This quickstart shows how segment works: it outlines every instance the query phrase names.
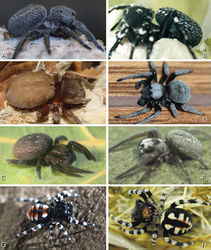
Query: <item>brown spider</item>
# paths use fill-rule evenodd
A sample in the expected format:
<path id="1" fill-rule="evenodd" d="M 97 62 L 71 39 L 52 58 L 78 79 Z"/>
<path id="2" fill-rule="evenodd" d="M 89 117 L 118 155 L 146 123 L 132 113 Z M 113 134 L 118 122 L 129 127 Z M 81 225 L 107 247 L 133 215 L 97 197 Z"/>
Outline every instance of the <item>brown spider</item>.
<path id="1" fill-rule="evenodd" d="M 15 108 L 22 109 L 31 109 L 38 108 L 38 111 L 36 112 L 37 118 L 38 123 L 47 121 L 49 113 L 52 111 L 53 115 L 52 119 L 54 124 L 59 124 L 61 116 L 68 119 L 72 123 L 81 123 L 80 119 L 70 110 L 74 107 L 80 105 L 84 105 L 91 100 L 85 97 L 86 95 L 84 87 L 91 89 L 93 89 L 93 84 L 89 83 L 86 79 L 72 72 L 66 72 L 61 81 L 59 81 L 55 75 L 55 79 L 42 71 L 36 72 L 28 72 L 16 75 L 10 80 L 6 91 L 6 97 L 10 105 Z"/>

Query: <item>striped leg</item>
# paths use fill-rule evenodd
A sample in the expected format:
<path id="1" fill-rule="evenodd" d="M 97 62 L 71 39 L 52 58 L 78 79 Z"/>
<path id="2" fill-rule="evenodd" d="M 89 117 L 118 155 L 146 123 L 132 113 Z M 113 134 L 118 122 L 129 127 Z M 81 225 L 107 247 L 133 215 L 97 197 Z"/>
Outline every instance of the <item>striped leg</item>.
<path id="1" fill-rule="evenodd" d="M 163 234 L 164 240 L 168 243 L 172 245 L 175 245 L 181 247 L 187 247 L 194 244 L 194 242 L 190 242 L 184 243 L 178 242 L 171 239 L 170 238 L 167 232 L 164 230 Z"/>
<path id="2" fill-rule="evenodd" d="M 57 222 L 56 221 L 56 226 L 58 226 L 61 231 L 67 238 L 72 244 L 73 242 L 67 231 L 65 229 L 61 223 Z"/>
<path id="3" fill-rule="evenodd" d="M 147 232 L 147 225 L 143 227 L 143 228 L 131 230 L 127 230 L 123 228 L 120 228 L 121 230 L 127 234 L 132 234 L 136 235 L 145 234 L 143 233 Z"/>
<path id="4" fill-rule="evenodd" d="M 49 228 L 50 234 L 50 239 L 53 246 L 55 245 L 55 238 L 53 230 L 54 230 L 55 224 L 50 224 Z"/>
<path id="5" fill-rule="evenodd" d="M 48 195 L 46 196 L 49 204 L 52 205 L 53 205 L 53 202 L 52 198 L 50 194 L 46 194 Z"/>
<path id="6" fill-rule="evenodd" d="M 211 206 L 211 203 L 208 203 L 203 201 L 199 199 L 183 199 L 179 200 L 175 202 L 170 205 L 170 208 L 174 208 L 182 204 L 195 204 L 204 205 Z"/>
<path id="7" fill-rule="evenodd" d="M 156 245 L 156 241 L 158 236 L 158 230 L 159 224 L 156 224 L 156 229 L 153 231 L 152 236 L 152 245 Z"/>
<path id="8" fill-rule="evenodd" d="M 165 202 L 167 198 L 167 194 L 164 190 L 164 192 L 162 192 L 162 195 L 160 199 L 160 208 L 163 209 L 164 207 Z"/>
<path id="9" fill-rule="evenodd" d="M 148 201 L 147 195 L 152 201 L 152 204 L 155 205 L 157 204 L 152 194 L 149 189 L 145 188 L 144 188 L 140 190 L 135 189 L 133 190 L 129 190 L 128 193 L 129 195 L 136 194 L 143 198 L 145 201 Z"/>
<path id="10" fill-rule="evenodd" d="M 88 222 L 84 222 L 82 221 L 76 220 L 71 217 L 70 219 L 70 223 L 77 224 L 85 226 L 102 227 L 101 226 L 101 225 Z"/>
<path id="11" fill-rule="evenodd" d="M 76 193 L 73 192 L 76 190 L 71 189 L 69 190 L 67 190 L 63 191 L 55 196 L 54 198 L 55 202 L 57 202 L 61 201 L 67 197 L 79 197 L 80 195 Z"/>
<path id="12" fill-rule="evenodd" d="M 22 237 L 32 232 L 35 232 L 39 230 L 45 226 L 46 225 L 41 223 L 37 225 L 38 226 L 33 227 L 30 229 L 26 230 L 19 234 L 16 234 L 16 237 Z"/>
<path id="13" fill-rule="evenodd" d="M 143 222 L 138 221 L 140 222 L 135 221 L 137 222 L 130 222 L 124 221 L 120 219 L 119 219 L 111 214 L 108 215 L 113 219 L 113 220 L 119 224 L 122 224 L 120 225 L 125 226 L 131 228 L 137 226 L 141 223 Z"/>
<path id="14" fill-rule="evenodd" d="M 29 202 L 36 203 L 41 202 L 36 198 L 13 198 L 13 201 L 17 202 L 21 201 L 19 202 Z"/>

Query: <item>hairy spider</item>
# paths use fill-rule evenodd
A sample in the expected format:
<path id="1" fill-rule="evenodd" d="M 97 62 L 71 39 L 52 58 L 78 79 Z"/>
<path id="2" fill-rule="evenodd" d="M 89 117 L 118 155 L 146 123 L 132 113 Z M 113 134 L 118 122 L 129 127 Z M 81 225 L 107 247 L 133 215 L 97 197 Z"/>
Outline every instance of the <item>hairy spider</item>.
<path id="1" fill-rule="evenodd" d="M 109 52 L 109 59 L 111 58 L 112 54 L 126 37 L 132 45 L 129 58 L 132 59 L 135 48 L 140 44 L 147 44 L 147 59 L 149 59 L 153 48 L 154 43 L 160 39 L 165 38 L 176 39 L 185 45 L 195 60 L 197 58 L 191 48 L 199 44 L 202 38 L 202 31 L 199 25 L 193 19 L 186 15 L 182 12 L 172 8 L 166 7 L 161 8 L 157 11 L 156 16 L 157 25 L 152 22 L 154 15 L 154 11 L 148 8 L 146 8 L 140 5 L 120 5 L 114 7 L 109 10 L 110 14 L 113 10 L 124 10 L 122 16 L 118 22 L 111 28 L 111 31 L 115 29 L 118 25 L 118 30 L 116 33 L 116 41 L 112 47 Z"/>
<path id="2" fill-rule="evenodd" d="M 91 153 L 86 147 L 75 141 L 68 141 L 68 145 L 60 144 L 60 140 L 67 140 L 66 136 L 60 136 L 55 138 L 54 143 L 52 138 L 46 134 L 40 133 L 34 133 L 21 137 L 15 144 L 13 148 L 13 154 L 18 159 L 7 159 L 7 161 L 13 164 L 20 165 L 27 165 L 36 166 L 37 175 L 40 180 L 41 178 L 41 166 L 51 166 L 53 170 L 56 170 L 68 175 L 73 176 L 80 177 L 79 173 L 92 173 L 91 171 L 85 170 L 72 166 L 72 164 L 76 159 L 76 155 L 74 151 L 77 151 L 84 154 L 88 160 L 96 161 L 95 157 Z"/>
<path id="3" fill-rule="evenodd" d="M 147 79 L 139 81 L 134 85 L 137 90 L 144 86 L 141 92 L 141 98 L 138 100 L 137 104 L 141 106 L 146 106 L 145 108 L 139 111 L 135 112 L 131 114 L 119 116 L 115 116 L 115 118 L 123 119 L 132 117 L 149 112 L 154 108 L 155 112 L 149 116 L 145 119 L 136 123 L 140 124 L 151 121 L 151 120 L 159 115 L 162 111 L 161 106 L 165 107 L 171 112 L 174 117 L 177 117 L 178 114 L 177 109 L 188 112 L 200 115 L 205 115 L 201 112 L 192 107 L 187 106 L 185 103 L 191 99 L 191 92 L 189 86 L 184 82 L 180 80 L 173 80 L 178 76 L 187 74 L 193 72 L 190 69 L 178 70 L 175 71 L 169 75 L 169 71 L 168 66 L 166 62 L 163 63 L 163 75 L 158 83 L 157 76 L 157 72 L 154 64 L 150 60 L 149 65 L 151 72 L 139 73 L 121 78 L 117 80 L 118 82 L 129 79 L 134 79 L 142 77 Z M 165 80 L 166 82 L 164 86 Z"/>
<path id="4" fill-rule="evenodd" d="M 37 225 L 18 234 L 16 234 L 16 237 L 21 237 L 33 232 L 35 232 L 46 226 L 49 226 L 50 235 L 50 239 L 53 246 L 55 246 L 55 237 L 53 231 L 56 225 L 72 244 L 73 243 L 72 239 L 61 223 L 64 222 L 71 224 L 77 224 L 85 226 L 98 227 L 102 227 L 98 224 L 94 224 L 89 222 L 85 222 L 75 219 L 73 211 L 74 207 L 72 202 L 68 202 L 62 201 L 68 197 L 78 197 L 81 196 L 71 189 L 69 190 L 63 191 L 55 196 L 53 200 L 49 194 L 47 196 L 48 203 L 44 203 L 40 201 L 36 198 L 15 198 L 14 201 L 31 202 L 36 204 L 30 208 L 27 212 L 27 218 L 34 223 L 38 224 Z"/>
<path id="5" fill-rule="evenodd" d="M 146 170 L 142 177 L 138 180 L 137 184 L 141 183 L 146 178 L 161 165 L 162 162 L 166 162 L 173 165 L 178 164 L 182 169 L 189 183 L 192 183 L 191 179 L 187 170 L 183 162 L 184 161 L 189 159 L 196 160 L 202 164 L 207 171 L 208 167 L 204 161 L 201 156 L 202 152 L 202 144 L 193 134 L 200 133 L 208 138 L 211 138 L 209 134 L 204 131 L 196 129 L 176 130 L 172 130 L 167 133 L 164 141 L 162 138 L 159 129 L 152 128 L 141 132 L 131 136 L 121 141 L 109 149 L 109 152 L 111 152 L 122 144 L 127 143 L 140 137 L 147 137 L 144 139 L 140 140 L 137 149 L 138 153 L 140 157 L 140 161 L 131 168 L 115 177 L 115 180 L 126 178 L 138 173 L 140 170 L 141 166 L 145 166 Z"/>
<path id="6" fill-rule="evenodd" d="M 166 209 L 164 207 L 167 196 L 166 192 L 163 192 L 160 201 L 156 202 L 151 192 L 146 188 L 139 190 L 136 189 L 128 191 L 129 195 L 135 194 L 141 197 L 143 199 L 137 199 L 135 205 L 135 209 L 131 216 L 132 222 L 124 221 L 110 214 L 110 217 L 116 222 L 122 226 L 120 229 L 127 234 L 131 234 L 138 235 L 148 232 L 152 233 L 152 244 L 155 245 L 157 240 L 159 227 L 161 226 L 163 230 L 163 236 L 165 241 L 170 244 L 182 247 L 187 247 L 194 244 L 194 242 L 181 243 L 171 239 L 168 235 L 172 235 L 174 236 L 186 234 L 192 227 L 192 219 L 190 214 L 185 210 L 177 207 L 183 204 L 194 204 L 210 206 L 211 204 L 198 199 L 182 199 L 177 201 L 173 203 Z M 143 223 L 145 223 L 144 227 L 138 228 L 136 227 L 139 225 Z M 153 231 L 147 229 L 151 226 Z M 124 228 L 123 227 L 131 228 L 129 230 Z"/>
<path id="7" fill-rule="evenodd" d="M 14 53 L 13 58 L 16 58 L 20 52 L 24 44 L 28 40 L 33 40 L 44 36 L 44 44 L 48 53 L 51 54 L 50 45 L 50 35 L 57 37 L 68 38 L 70 37 L 78 41 L 81 45 L 87 49 L 91 50 L 91 47 L 81 40 L 77 33 L 80 32 L 86 36 L 99 50 L 104 51 L 104 49 L 99 45 L 94 36 L 87 28 L 82 22 L 77 20 L 75 11 L 65 6 L 56 6 L 51 8 L 48 16 L 47 11 L 45 7 L 41 5 L 31 4 L 13 14 L 10 18 L 8 22 L 8 30 L 10 34 L 16 37 L 22 37 L 17 45 Z"/>

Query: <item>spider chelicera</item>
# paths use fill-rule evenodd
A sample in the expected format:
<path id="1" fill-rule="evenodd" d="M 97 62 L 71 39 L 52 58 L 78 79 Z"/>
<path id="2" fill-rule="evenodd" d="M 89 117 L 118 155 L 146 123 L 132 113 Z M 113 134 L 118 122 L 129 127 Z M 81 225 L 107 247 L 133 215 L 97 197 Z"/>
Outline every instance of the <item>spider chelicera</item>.
<path id="1" fill-rule="evenodd" d="M 121 115 L 115 116 L 115 118 L 122 119 L 133 117 L 138 115 L 147 113 L 153 109 L 156 111 L 145 119 L 136 123 L 140 124 L 148 122 L 159 115 L 162 111 L 161 106 L 163 106 L 167 108 L 176 119 L 178 115 L 177 109 L 199 115 L 205 115 L 201 112 L 192 107 L 187 106 L 185 103 L 191 99 L 191 91 L 188 85 L 184 82 L 180 80 L 175 80 L 176 77 L 183 75 L 188 74 L 193 71 L 189 69 L 177 70 L 173 72 L 169 75 L 169 70 L 168 66 L 166 62 L 163 63 L 163 74 L 159 82 L 158 80 L 156 68 L 153 62 L 149 61 L 149 65 L 151 72 L 133 74 L 119 79 L 116 81 L 120 82 L 128 79 L 145 78 L 147 79 L 136 82 L 135 87 L 138 91 L 143 85 L 141 92 L 141 97 L 138 101 L 137 104 L 141 106 L 146 106 L 145 108 L 139 111 L 126 115 Z"/>
<path id="2" fill-rule="evenodd" d="M 185 210 L 177 207 L 184 204 L 193 204 L 211 206 L 211 204 L 198 199 L 181 199 L 177 201 L 172 203 L 168 208 L 164 208 L 165 203 L 167 198 L 166 192 L 163 192 L 159 202 L 156 202 L 151 192 L 146 188 L 140 190 L 136 189 L 130 190 L 128 192 L 129 196 L 134 194 L 140 196 L 141 199 L 137 199 L 135 205 L 135 209 L 131 216 L 132 222 L 125 221 L 118 218 L 110 214 L 110 216 L 114 221 L 123 226 L 119 229 L 127 234 L 140 235 L 148 232 L 152 234 L 152 244 L 155 246 L 158 235 L 160 225 L 163 230 L 163 235 L 164 239 L 167 243 L 181 247 L 187 247 L 195 243 L 191 241 L 186 243 L 182 243 L 171 239 L 169 235 L 176 236 L 184 235 L 190 231 L 192 227 L 192 219 L 190 214 Z M 137 228 L 140 224 L 145 224 L 143 227 Z"/>
<path id="3" fill-rule="evenodd" d="M 74 216 L 74 212 L 73 211 L 74 207 L 72 202 L 65 202 L 64 199 L 68 197 L 79 197 L 80 195 L 74 192 L 71 188 L 70 190 L 63 191 L 55 196 L 53 200 L 49 194 L 47 196 L 48 203 L 44 203 L 40 201 L 36 198 L 14 198 L 14 201 L 31 202 L 35 204 L 27 211 L 27 218 L 34 223 L 38 224 L 37 225 L 18 234 L 16 234 L 16 237 L 20 237 L 28 235 L 30 233 L 35 232 L 46 226 L 49 226 L 50 235 L 50 239 L 53 246 L 55 246 L 55 242 L 54 229 L 57 226 L 60 230 L 66 237 L 70 243 L 74 243 L 62 224 L 64 222 L 71 224 L 77 224 L 85 226 L 98 227 L 102 227 L 98 224 L 96 224 L 77 220 Z"/>

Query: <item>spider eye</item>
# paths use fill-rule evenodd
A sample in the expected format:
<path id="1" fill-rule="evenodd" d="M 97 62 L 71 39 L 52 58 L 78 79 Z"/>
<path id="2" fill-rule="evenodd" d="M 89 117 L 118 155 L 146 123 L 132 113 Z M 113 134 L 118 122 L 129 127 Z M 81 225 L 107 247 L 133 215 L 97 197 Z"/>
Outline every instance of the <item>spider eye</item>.
<path id="1" fill-rule="evenodd" d="M 143 148 L 146 146 L 143 144 L 140 145 L 142 149 Z"/>

